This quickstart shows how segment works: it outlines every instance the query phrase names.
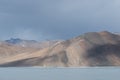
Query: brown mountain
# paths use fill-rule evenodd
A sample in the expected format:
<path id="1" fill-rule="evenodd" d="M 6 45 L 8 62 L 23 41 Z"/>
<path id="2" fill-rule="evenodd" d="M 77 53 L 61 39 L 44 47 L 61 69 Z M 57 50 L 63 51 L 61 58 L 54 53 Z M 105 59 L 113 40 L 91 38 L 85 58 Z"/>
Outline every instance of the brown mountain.
<path id="1" fill-rule="evenodd" d="M 86 33 L 80 36 L 64 41 L 60 41 L 52 42 L 49 46 L 41 47 L 43 48 L 29 47 L 25 47 L 12 44 L 11 46 L 9 43 L 1 42 L 0 47 L 0 66 L 3 67 L 18 67 L 23 66 L 21 67 L 28 66 L 32 66 L 51 67 L 72 67 L 91 66 L 120 66 L 120 36 L 119 34 L 115 34 L 105 31 L 101 32 L 92 32 Z M 43 46 L 44 46 L 45 43 L 41 45 Z M 42 44 L 38 44 L 40 45 Z"/>

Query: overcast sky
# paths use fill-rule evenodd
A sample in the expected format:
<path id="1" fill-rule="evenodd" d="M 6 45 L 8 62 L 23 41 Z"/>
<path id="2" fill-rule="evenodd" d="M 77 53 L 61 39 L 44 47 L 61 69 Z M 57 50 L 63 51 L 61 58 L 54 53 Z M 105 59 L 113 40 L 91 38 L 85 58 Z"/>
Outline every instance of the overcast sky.
<path id="1" fill-rule="evenodd" d="M 114 32 L 120 32 L 120 0 L 0 0 L 0 38 L 1 40 L 8 39 L 12 37 L 16 37 L 26 39 L 46 40 L 47 39 L 64 39 L 73 38 L 71 37 L 77 36 L 83 33 L 89 32 L 106 30 Z"/>

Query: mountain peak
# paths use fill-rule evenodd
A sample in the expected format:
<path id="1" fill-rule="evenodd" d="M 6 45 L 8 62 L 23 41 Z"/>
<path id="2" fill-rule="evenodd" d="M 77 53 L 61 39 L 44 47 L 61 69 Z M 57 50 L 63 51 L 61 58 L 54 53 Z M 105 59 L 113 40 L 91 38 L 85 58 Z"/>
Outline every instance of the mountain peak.
<path id="1" fill-rule="evenodd" d="M 5 40 L 5 42 L 14 44 L 18 44 L 24 42 L 29 42 L 33 43 L 34 42 L 38 42 L 34 40 L 26 40 L 18 38 L 10 38 L 9 40 Z"/>
<path id="2" fill-rule="evenodd" d="M 23 40 L 19 38 L 10 38 L 9 40 L 5 40 L 5 42 L 12 43 L 13 44 L 17 44 L 22 42 Z"/>

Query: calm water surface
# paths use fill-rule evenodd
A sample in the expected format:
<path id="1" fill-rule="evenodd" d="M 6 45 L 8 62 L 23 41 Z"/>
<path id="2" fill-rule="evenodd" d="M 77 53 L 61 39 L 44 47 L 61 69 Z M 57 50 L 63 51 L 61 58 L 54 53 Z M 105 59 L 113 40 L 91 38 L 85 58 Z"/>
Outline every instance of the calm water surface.
<path id="1" fill-rule="evenodd" d="M 120 80 L 120 68 L 116 67 L 118 68 L 111 67 L 113 68 L 0 68 L 0 80 Z"/>

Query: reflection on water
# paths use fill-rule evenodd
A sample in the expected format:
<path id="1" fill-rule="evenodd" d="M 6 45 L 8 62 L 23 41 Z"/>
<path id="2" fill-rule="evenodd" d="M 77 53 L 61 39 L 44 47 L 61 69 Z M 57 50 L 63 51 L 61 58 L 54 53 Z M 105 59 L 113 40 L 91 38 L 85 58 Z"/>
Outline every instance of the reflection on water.
<path id="1" fill-rule="evenodd" d="M 112 68 L 0 68 L 0 80 L 119 80 L 120 78 L 120 68 L 116 67 L 118 68 L 114 68 L 114 67 Z"/>

